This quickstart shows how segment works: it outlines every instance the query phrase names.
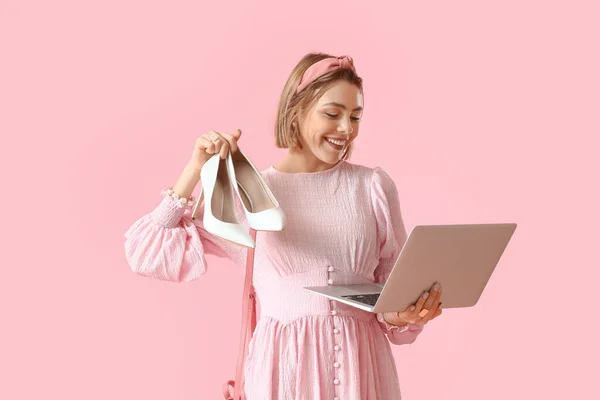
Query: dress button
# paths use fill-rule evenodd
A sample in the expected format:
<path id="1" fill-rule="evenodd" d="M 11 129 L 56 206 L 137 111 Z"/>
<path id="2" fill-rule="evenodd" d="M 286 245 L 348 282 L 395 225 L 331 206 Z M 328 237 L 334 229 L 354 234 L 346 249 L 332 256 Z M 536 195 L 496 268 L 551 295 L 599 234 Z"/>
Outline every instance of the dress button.
<path id="1" fill-rule="evenodd" d="M 331 315 L 336 315 L 337 313 L 337 311 L 336 310 L 332 310 L 331 313 Z"/>
<path id="2" fill-rule="evenodd" d="M 334 283 L 333 279 L 328 279 L 328 284 L 331 285 Z"/>
<path id="3" fill-rule="evenodd" d="M 328 270 L 329 272 L 333 272 L 334 271 L 334 267 L 330 266 L 329 266 Z"/>
<path id="4" fill-rule="evenodd" d="M 339 379 L 335 378 L 337 379 L 334 379 L 334 384 L 337 385 L 340 383 Z"/>
<path id="5" fill-rule="evenodd" d="M 340 346 L 339 345 L 335 345 L 334 348 L 335 351 L 339 351 L 340 350 Z"/>
<path id="6" fill-rule="evenodd" d="M 335 362 L 334 365 L 335 368 L 339 368 L 340 367 L 340 363 L 339 362 Z"/>
<path id="7" fill-rule="evenodd" d="M 335 334 L 339 334 L 340 332 L 338 328 L 334 328 L 334 332 Z"/>

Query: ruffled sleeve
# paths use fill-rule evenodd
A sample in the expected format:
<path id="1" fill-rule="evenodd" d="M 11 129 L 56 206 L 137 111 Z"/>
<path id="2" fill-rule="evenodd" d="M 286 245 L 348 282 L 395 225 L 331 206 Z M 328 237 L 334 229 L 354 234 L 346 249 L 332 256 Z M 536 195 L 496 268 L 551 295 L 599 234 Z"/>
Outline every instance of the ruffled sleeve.
<path id="1" fill-rule="evenodd" d="M 145 276 L 166 281 L 185 282 L 195 280 L 207 272 L 206 254 L 211 254 L 221 258 L 227 258 L 242 266 L 245 261 L 246 252 L 244 248 L 217 237 L 207 232 L 202 226 L 203 202 L 199 208 L 198 217 L 193 221 L 191 217 L 192 210 L 170 196 L 165 196 L 156 209 L 135 221 L 125 233 L 125 252 L 127 261 L 133 272 Z M 245 218 L 240 217 L 240 206 L 236 203 L 238 217 L 241 223 L 245 222 Z"/>
<path id="2" fill-rule="evenodd" d="M 406 240 L 407 235 L 402 216 L 397 188 L 390 176 L 380 167 L 374 167 L 371 186 L 371 198 L 378 228 L 379 262 L 374 272 L 374 282 L 379 283 L 385 283 Z M 410 324 L 400 327 L 389 324 L 383 318 L 383 313 L 377 313 L 377 320 L 383 332 L 387 335 L 390 342 L 397 345 L 413 343 L 423 329 L 422 325 Z"/>

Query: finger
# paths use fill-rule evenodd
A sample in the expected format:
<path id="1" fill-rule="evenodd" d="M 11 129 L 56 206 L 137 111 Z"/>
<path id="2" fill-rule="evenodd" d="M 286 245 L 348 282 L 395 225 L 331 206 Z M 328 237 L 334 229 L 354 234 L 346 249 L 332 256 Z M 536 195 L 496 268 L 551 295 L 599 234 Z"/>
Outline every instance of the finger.
<path id="1" fill-rule="evenodd" d="M 212 141 L 214 144 L 214 152 L 215 154 L 220 153 L 222 147 L 225 142 L 225 139 L 224 139 L 219 136 L 219 137 L 215 139 Z"/>
<path id="2" fill-rule="evenodd" d="M 213 130 L 209 131 L 205 136 L 212 142 L 214 146 L 211 154 L 215 154 L 220 153 L 223 143 L 227 141 L 226 140 L 222 135 L 221 133 Z"/>
<path id="3" fill-rule="evenodd" d="M 227 133 L 223 132 L 222 134 L 221 132 L 222 137 L 228 142 L 230 151 L 234 153 L 238 150 L 237 139 L 233 134 Z"/>
<path id="4" fill-rule="evenodd" d="M 429 316 L 430 317 L 437 307 L 441 293 L 441 285 L 437 282 L 431 289 L 428 297 L 423 306 L 423 309 L 419 312 L 419 316 L 427 321 Z"/>
<path id="5" fill-rule="evenodd" d="M 441 303 L 437 302 L 432 306 L 432 307 L 427 314 L 423 319 L 425 322 L 433 319 L 439 316 L 441 308 Z"/>
<path id="6" fill-rule="evenodd" d="M 203 135 L 206 138 L 210 141 L 212 141 L 218 138 L 219 136 L 218 132 L 212 130 Z"/>
<path id="7" fill-rule="evenodd" d="M 441 289 L 441 285 L 439 283 L 435 283 L 429 292 L 429 296 L 425 303 L 423 307 L 429 310 L 433 308 L 433 306 L 437 304 L 438 302 Z"/>
<path id="8" fill-rule="evenodd" d="M 429 292 L 424 292 L 419 298 L 416 303 L 415 306 L 415 312 L 418 313 L 422 310 L 423 306 L 424 305 L 426 300 L 429 296 Z"/>
<path id="9" fill-rule="evenodd" d="M 436 308 L 435 310 L 432 314 L 430 318 L 431 320 L 438 317 L 438 316 L 442 314 L 442 303 L 439 303 Z"/>
<path id="10" fill-rule="evenodd" d="M 414 321 L 414 320 L 419 318 L 416 312 L 415 313 L 416 308 L 417 307 L 413 304 L 407 307 L 403 312 L 398 312 L 396 313 L 398 318 L 401 318 L 407 320 Z"/>
<path id="11" fill-rule="evenodd" d="M 214 143 L 206 138 L 207 137 L 201 136 L 203 137 L 198 138 L 196 142 L 196 147 L 201 150 L 209 154 L 214 154 Z"/>
<path id="12" fill-rule="evenodd" d="M 226 132 L 221 133 L 222 137 L 229 143 L 229 147 L 232 153 L 235 153 L 238 149 L 237 141 L 238 141 L 241 134 L 241 133 L 240 129 L 234 133 L 224 133 Z"/>
<path id="13" fill-rule="evenodd" d="M 436 312 L 431 315 L 433 316 L 429 319 L 431 320 L 435 318 L 436 318 L 442 314 L 442 310 L 441 308 L 437 308 Z"/>
<path id="14" fill-rule="evenodd" d="M 208 132 L 200 136 L 200 137 L 205 139 L 209 141 L 213 141 L 218 138 L 220 137 L 219 133 L 214 130 L 212 130 Z"/>
<path id="15" fill-rule="evenodd" d="M 197 138 L 196 143 L 195 142 L 196 147 L 202 149 L 203 151 L 206 147 L 211 141 L 212 140 L 208 139 L 206 134 Z"/>
<path id="16" fill-rule="evenodd" d="M 436 298 L 434 303 L 434 307 L 436 310 L 440 308 L 442 303 L 441 300 L 442 293 L 442 289 L 439 289 L 441 290 L 437 293 Z"/>
<path id="17" fill-rule="evenodd" d="M 420 318 L 412 311 L 407 311 L 411 308 L 410 307 L 404 312 L 400 312 L 396 313 L 395 318 L 398 322 L 406 323 L 410 323 L 414 324 L 420 320 Z"/>
<path id="18" fill-rule="evenodd" d="M 433 311 L 432 309 L 436 306 L 438 302 L 437 301 L 436 299 L 439 295 L 437 291 L 430 290 L 432 291 L 428 292 L 425 292 L 429 294 L 421 309 L 417 315 L 425 321 L 427 320 L 428 316 L 430 316 Z"/>
<path id="19" fill-rule="evenodd" d="M 220 151 L 220 155 L 221 159 L 225 159 L 227 156 L 229 152 L 229 144 L 227 141 L 223 141 L 221 144 Z"/>
<path id="20" fill-rule="evenodd" d="M 442 289 L 440 288 L 436 293 L 434 303 L 431 312 L 432 316 L 430 317 L 431 319 L 435 318 L 435 312 L 436 314 L 440 308 L 441 310 L 441 304 Z"/>

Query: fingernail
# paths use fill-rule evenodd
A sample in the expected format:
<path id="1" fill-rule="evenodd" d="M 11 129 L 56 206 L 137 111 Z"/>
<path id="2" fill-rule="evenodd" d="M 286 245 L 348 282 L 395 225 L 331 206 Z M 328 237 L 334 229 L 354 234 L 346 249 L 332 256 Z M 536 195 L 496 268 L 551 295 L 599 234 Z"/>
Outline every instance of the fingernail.
<path id="1" fill-rule="evenodd" d="M 427 292 L 423 293 L 422 297 L 423 299 L 427 299 L 429 295 L 429 294 L 430 293 Z"/>
<path id="2" fill-rule="evenodd" d="M 433 288 L 435 291 L 439 291 L 441 287 L 441 284 L 440 283 L 436 283 Z"/>

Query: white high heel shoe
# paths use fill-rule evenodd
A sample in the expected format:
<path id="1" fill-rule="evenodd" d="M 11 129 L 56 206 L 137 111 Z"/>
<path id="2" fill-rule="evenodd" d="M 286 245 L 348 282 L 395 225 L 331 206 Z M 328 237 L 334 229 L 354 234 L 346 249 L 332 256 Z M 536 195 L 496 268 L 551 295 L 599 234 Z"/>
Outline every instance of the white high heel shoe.
<path id="1" fill-rule="evenodd" d="M 255 242 L 249 234 L 246 228 L 239 224 L 236 214 L 234 194 L 232 188 L 232 183 L 236 182 L 235 173 L 228 168 L 231 159 L 230 155 L 223 161 L 218 153 L 209 159 L 202 167 L 200 175 L 202 186 L 202 193 L 192 213 L 192 218 L 195 219 L 198 207 L 204 196 L 204 202 L 203 223 L 204 229 L 214 235 L 231 242 L 246 247 L 251 248 L 255 248 Z"/>
<path id="2" fill-rule="evenodd" d="M 251 228 L 255 230 L 266 231 L 280 231 L 284 229 L 285 225 L 285 215 L 279 204 L 259 172 L 247 156 L 238 148 L 236 152 L 228 155 L 227 162 L 231 177 L 235 176 L 237 183 L 233 185 L 242 202 L 248 223 Z M 236 182 L 232 178 L 232 183 Z"/>

